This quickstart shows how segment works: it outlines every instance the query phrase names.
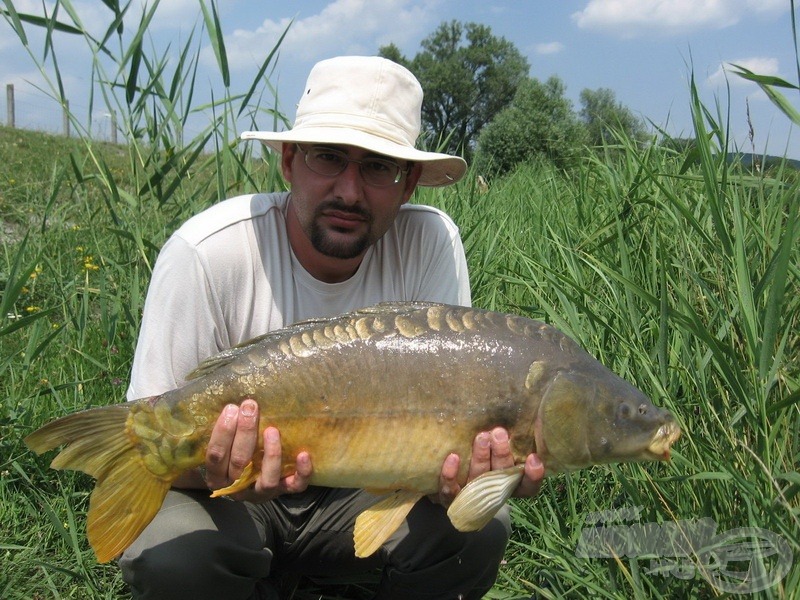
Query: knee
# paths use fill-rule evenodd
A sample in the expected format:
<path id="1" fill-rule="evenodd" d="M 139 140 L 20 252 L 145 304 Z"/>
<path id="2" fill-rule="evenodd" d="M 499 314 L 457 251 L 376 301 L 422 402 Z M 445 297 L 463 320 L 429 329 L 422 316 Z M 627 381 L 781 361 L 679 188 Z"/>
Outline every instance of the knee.
<path id="1" fill-rule="evenodd" d="M 500 563 L 510 536 L 511 530 L 509 511 L 508 507 L 503 507 L 491 521 L 481 530 L 473 532 L 459 532 L 452 526 L 443 508 L 423 500 L 413 509 L 408 518 L 406 524 L 383 549 L 388 555 L 386 562 L 408 571 L 457 557 L 465 565 L 475 561 L 481 563 Z"/>
<path id="2" fill-rule="evenodd" d="M 201 573 L 208 568 L 205 563 L 208 559 L 208 546 L 202 548 L 200 544 L 209 541 L 197 539 L 195 543 L 185 543 L 184 539 L 162 541 L 156 545 L 140 547 L 135 543 L 123 553 L 119 560 L 119 564 L 124 576 L 141 577 L 158 581 L 163 580 L 166 585 L 173 579 L 177 580 L 194 579 L 196 571 Z M 195 532 L 188 535 L 194 538 L 203 532 Z"/>
<path id="3" fill-rule="evenodd" d="M 194 532 L 182 539 L 163 542 L 150 547 L 138 548 L 134 545 L 121 556 L 119 564 L 125 582 L 130 586 L 133 597 L 142 599 L 167 598 L 188 598 L 207 587 L 213 572 L 218 570 L 218 566 L 213 564 L 213 540 L 203 539 L 213 532 Z M 193 597 L 207 597 L 201 594 Z"/>
<path id="4" fill-rule="evenodd" d="M 494 583 L 510 536 L 510 521 L 508 508 L 504 508 L 481 530 L 474 532 L 459 532 L 453 528 L 441 507 L 432 507 L 428 511 L 424 505 L 409 514 L 408 528 L 396 544 L 388 544 L 384 548 L 388 554 L 378 597 L 384 599 L 426 598 L 433 599 L 462 597 L 466 599 L 482 598 Z"/>
<path id="5" fill-rule="evenodd" d="M 124 581 L 130 586 L 133 597 L 137 599 L 228 598 L 247 598 L 252 595 L 255 582 L 269 574 L 271 553 L 265 546 L 265 541 L 243 503 L 212 500 L 198 493 L 170 491 L 160 511 L 139 537 L 123 554 L 119 562 Z"/>
<path id="6" fill-rule="evenodd" d="M 249 549 L 222 544 L 216 531 L 195 531 L 179 538 L 139 549 L 134 546 L 123 554 L 119 562 L 124 581 L 129 585 L 133 598 L 140 600 L 165 600 L 218 598 L 241 599 L 252 597 L 257 582 L 270 574 L 271 552 L 265 548 Z"/>
<path id="7" fill-rule="evenodd" d="M 499 564 L 503 556 L 511 534 L 510 516 L 508 507 L 504 507 L 497 514 L 483 529 L 465 535 L 464 542 L 464 551 L 473 553 L 477 556 L 490 557 Z"/>

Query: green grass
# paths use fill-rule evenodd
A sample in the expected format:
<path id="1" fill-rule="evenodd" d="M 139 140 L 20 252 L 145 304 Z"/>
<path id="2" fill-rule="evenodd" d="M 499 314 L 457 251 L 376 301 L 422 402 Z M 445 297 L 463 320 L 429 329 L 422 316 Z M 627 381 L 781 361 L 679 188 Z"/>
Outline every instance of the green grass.
<path id="1" fill-rule="evenodd" d="M 687 557 L 683 577 L 651 573 L 653 557 L 581 558 L 575 552 L 582 534 L 603 511 L 640 509 L 639 523 L 675 523 L 712 518 L 720 534 L 748 526 L 776 533 L 800 557 L 800 192 L 797 172 L 778 166 L 760 174 L 726 162 L 725 119 L 705 109 L 691 87 L 686 94 L 694 116 L 699 149 L 685 156 L 655 145 L 644 149 L 622 138 L 608 155 L 589 152 L 569 173 L 545 165 L 525 166 L 480 193 L 474 171 L 452 188 L 418 191 L 415 201 L 443 207 L 460 225 L 470 265 L 475 305 L 522 314 L 554 323 L 614 370 L 674 412 L 686 431 L 669 463 L 598 467 L 548 480 L 537 500 L 513 502 L 514 536 L 491 598 L 712 598 L 726 595 L 697 572 L 709 567 L 708 554 Z M 97 66 L 92 79 L 107 82 L 102 101 L 121 116 L 126 145 L 97 144 L 82 134 L 71 140 L 0 127 L 0 598 L 118 598 L 126 593 L 115 565 L 97 565 L 83 535 L 91 478 L 48 469 L 49 457 L 34 457 L 21 442 L 24 435 L 50 419 L 81 408 L 122 401 L 151 269 L 160 246 L 182 221 L 227 195 L 282 187 L 273 159 L 254 159 L 251 146 L 234 142 L 238 122 L 267 129 L 283 119 L 275 110 L 257 108 L 269 89 L 261 73 L 251 89 L 234 94 L 227 83 L 223 41 L 212 9 L 194 37 L 212 36 L 221 71 L 214 106 L 192 106 L 195 41 L 187 41 L 179 65 L 147 56 L 143 44 L 109 52 L 118 63 L 110 75 Z M 793 564 L 781 581 L 753 597 L 792 598 L 800 585 L 800 567 Z M 209 115 L 209 128 L 196 138 L 180 143 L 181 126 L 189 113 L 200 110 Z M 296 597 L 362 597 L 359 585 L 330 589 L 304 588 Z M 763 556 L 765 566 L 775 568 L 775 557 Z M 86 38 L 100 55 L 99 42 Z"/>

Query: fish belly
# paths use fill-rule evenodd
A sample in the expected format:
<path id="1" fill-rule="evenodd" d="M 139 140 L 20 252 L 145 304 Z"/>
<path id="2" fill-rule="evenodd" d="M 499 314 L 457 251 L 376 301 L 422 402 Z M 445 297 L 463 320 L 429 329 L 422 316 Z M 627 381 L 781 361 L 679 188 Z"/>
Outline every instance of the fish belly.
<path id="1" fill-rule="evenodd" d="M 452 452 L 462 457 L 460 479 L 465 480 L 474 436 L 478 431 L 475 424 L 453 418 L 444 419 L 437 416 L 425 415 L 391 419 L 372 417 L 354 417 L 346 419 L 306 417 L 274 423 L 280 430 L 284 461 L 284 471 L 288 474 L 294 471 L 296 455 L 303 450 L 309 453 L 313 469 L 311 484 L 332 487 L 359 487 L 377 490 L 403 489 L 431 493 L 437 491 L 440 472 L 446 457 Z M 264 428 L 272 423 L 263 423 Z"/>

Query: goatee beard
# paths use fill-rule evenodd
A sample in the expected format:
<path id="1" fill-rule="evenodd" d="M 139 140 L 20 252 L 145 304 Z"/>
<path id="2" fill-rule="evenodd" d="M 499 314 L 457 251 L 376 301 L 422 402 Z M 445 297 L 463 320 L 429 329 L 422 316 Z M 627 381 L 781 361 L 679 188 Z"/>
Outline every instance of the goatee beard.
<path id="1" fill-rule="evenodd" d="M 334 201 L 318 205 L 311 223 L 310 240 L 314 249 L 326 256 L 341 259 L 352 259 L 362 254 L 371 243 L 370 237 L 372 217 L 366 210 L 342 204 Z M 364 234 L 356 239 L 344 242 L 334 240 L 320 224 L 321 215 L 327 210 L 332 210 L 356 215 L 364 219 L 369 226 Z"/>

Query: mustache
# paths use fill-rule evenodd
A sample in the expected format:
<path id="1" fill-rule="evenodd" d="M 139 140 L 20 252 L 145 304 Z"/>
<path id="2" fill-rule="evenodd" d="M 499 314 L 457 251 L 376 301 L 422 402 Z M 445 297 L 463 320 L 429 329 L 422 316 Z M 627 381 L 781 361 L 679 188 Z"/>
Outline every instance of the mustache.
<path id="1" fill-rule="evenodd" d="M 327 211 L 333 211 L 355 215 L 371 222 L 371 213 L 362 207 L 347 204 L 338 200 L 330 200 L 324 202 L 317 206 L 316 214 L 319 215 Z"/>

